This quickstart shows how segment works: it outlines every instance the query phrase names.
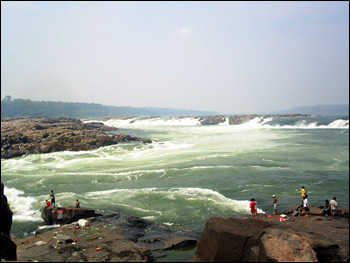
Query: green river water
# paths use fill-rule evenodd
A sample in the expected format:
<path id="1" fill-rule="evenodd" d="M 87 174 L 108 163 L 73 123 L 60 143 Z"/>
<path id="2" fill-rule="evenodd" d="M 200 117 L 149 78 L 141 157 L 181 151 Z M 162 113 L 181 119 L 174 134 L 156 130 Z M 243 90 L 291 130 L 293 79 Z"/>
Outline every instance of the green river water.
<path id="1" fill-rule="evenodd" d="M 272 213 L 272 194 L 278 197 L 278 211 L 286 211 L 289 206 L 300 202 L 300 189 L 303 184 L 307 190 L 310 205 L 323 205 L 324 200 L 337 196 L 338 206 L 348 206 L 349 198 L 349 131 L 348 116 L 342 117 L 328 117 L 269 119 L 262 121 L 256 120 L 240 125 L 226 125 L 200 126 L 195 118 L 165 120 L 156 118 L 147 120 L 138 119 L 112 120 L 103 123 L 121 128 L 117 132 L 153 139 L 152 145 L 133 142 L 100 148 L 96 150 L 83 152 L 62 152 L 30 155 L 1 161 L 1 179 L 5 186 L 5 191 L 14 215 L 13 233 L 18 236 L 22 236 L 35 230 L 43 224 L 40 215 L 40 210 L 45 204 L 51 190 L 55 191 L 57 205 L 73 206 L 76 199 L 80 200 L 81 205 L 103 212 L 120 212 L 149 219 L 183 229 L 201 231 L 209 217 L 249 214 L 249 199 L 255 198 L 258 204 L 259 212 Z"/>

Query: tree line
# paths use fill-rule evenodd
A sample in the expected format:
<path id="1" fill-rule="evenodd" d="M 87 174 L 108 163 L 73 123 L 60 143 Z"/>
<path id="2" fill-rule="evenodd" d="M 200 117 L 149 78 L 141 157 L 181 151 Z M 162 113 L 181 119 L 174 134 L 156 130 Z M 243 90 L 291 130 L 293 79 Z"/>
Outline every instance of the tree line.
<path id="1" fill-rule="evenodd" d="M 89 103 L 62 102 L 44 101 L 33 101 L 29 99 L 12 99 L 11 96 L 5 96 L 1 103 L 1 117 L 4 118 L 29 117 L 60 117 L 83 118 L 114 116 L 170 116 L 193 115 L 209 115 L 218 114 L 215 112 L 210 112 L 174 109 L 166 108 L 157 108 L 147 107 L 143 108 L 129 107 L 107 106 L 101 104 Z"/>

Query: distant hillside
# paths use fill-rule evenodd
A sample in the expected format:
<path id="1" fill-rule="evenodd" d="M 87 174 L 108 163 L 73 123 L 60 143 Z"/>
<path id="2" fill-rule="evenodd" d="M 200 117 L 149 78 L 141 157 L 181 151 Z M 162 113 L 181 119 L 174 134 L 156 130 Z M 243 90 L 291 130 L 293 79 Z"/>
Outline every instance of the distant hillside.
<path id="1" fill-rule="evenodd" d="M 283 111 L 279 111 L 279 113 L 287 114 L 294 113 L 308 114 L 317 115 L 327 116 L 334 115 L 349 115 L 349 104 L 341 104 L 337 105 L 325 105 L 305 106 L 297 107 L 287 110 Z"/>
<path id="2" fill-rule="evenodd" d="M 157 108 L 147 107 L 143 108 L 129 107 L 105 106 L 105 105 L 90 103 L 55 102 L 49 101 L 34 101 L 22 99 L 16 99 L 12 100 L 10 96 L 6 96 L 1 102 L 1 117 L 3 118 L 7 117 L 11 118 L 18 117 L 62 117 L 85 118 L 93 117 L 116 116 L 171 116 L 194 115 L 212 115 L 219 114 L 216 112 L 212 112 L 162 108 Z"/>

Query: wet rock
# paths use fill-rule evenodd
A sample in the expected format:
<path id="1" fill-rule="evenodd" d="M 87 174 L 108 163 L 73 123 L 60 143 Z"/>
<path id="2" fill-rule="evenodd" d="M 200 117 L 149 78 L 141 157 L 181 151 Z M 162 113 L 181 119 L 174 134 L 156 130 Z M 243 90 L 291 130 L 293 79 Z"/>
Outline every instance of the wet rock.
<path id="1" fill-rule="evenodd" d="M 226 120 L 227 119 L 223 116 L 203 116 L 199 118 L 199 123 L 200 121 L 201 125 L 217 125 L 221 123 L 224 123 Z"/>
<path id="2" fill-rule="evenodd" d="M 96 213 L 94 210 L 87 208 L 63 207 L 62 208 L 60 208 L 64 210 L 63 217 L 63 224 L 68 224 L 79 220 L 80 219 L 98 216 L 100 216 L 100 214 Z M 44 220 L 46 224 L 50 225 L 58 223 L 57 218 L 57 213 L 58 207 L 50 207 L 48 208 L 43 208 L 41 215 L 42 219 Z"/>

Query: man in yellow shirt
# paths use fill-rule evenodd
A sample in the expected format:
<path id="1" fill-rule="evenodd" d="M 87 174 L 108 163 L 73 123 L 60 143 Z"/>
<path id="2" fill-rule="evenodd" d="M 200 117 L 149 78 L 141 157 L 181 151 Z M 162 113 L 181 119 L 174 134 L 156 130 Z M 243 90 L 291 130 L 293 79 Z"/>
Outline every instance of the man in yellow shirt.
<path id="1" fill-rule="evenodd" d="M 300 192 L 301 192 L 301 196 L 303 200 L 304 199 L 306 194 L 306 190 L 304 186 L 302 186 Z"/>

